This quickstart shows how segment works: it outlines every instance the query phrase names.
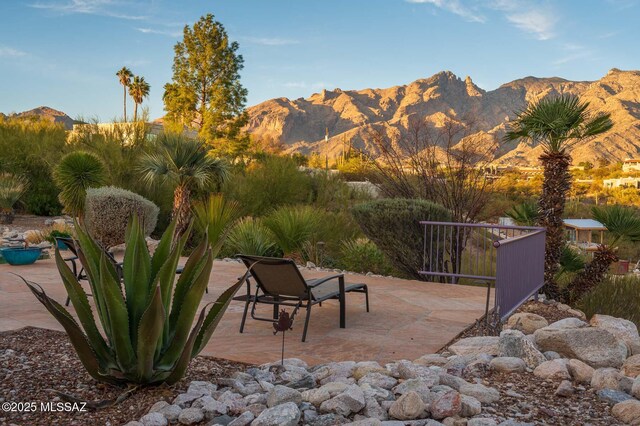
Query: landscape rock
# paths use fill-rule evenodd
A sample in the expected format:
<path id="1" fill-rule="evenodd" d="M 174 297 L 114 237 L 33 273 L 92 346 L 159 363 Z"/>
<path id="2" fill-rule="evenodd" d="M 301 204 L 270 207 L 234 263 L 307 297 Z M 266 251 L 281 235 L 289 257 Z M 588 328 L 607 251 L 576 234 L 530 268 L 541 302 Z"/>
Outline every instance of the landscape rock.
<path id="1" fill-rule="evenodd" d="M 198 423 L 204 419 L 204 414 L 202 410 L 198 408 L 186 408 L 181 411 L 178 418 L 179 423 L 185 425 L 192 425 Z"/>
<path id="2" fill-rule="evenodd" d="M 421 357 L 413 361 L 415 364 L 427 366 L 439 366 L 441 367 L 447 364 L 449 361 L 447 358 L 437 354 L 428 354 Z"/>
<path id="3" fill-rule="evenodd" d="M 566 365 L 568 370 L 573 379 L 574 380 L 579 383 L 586 384 L 590 384 L 594 373 L 595 369 L 587 364 L 579 360 L 575 359 L 570 359 Z"/>
<path id="4" fill-rule="evenodd" d="M 436 393 L 432 401 L 430 408 L 431 415 L 434 419 L 438 420 L 454 416 L 460 413 L 462 409 L 462 399 L 460 393 L 452 389 L 451 391 Z"/>
<path id="5" fill-rule="evenodd" d="M 328 400 L 322 403 L 319 410 L 324 413 L 332 412 L 346 417 L 352 413 L 357 413 L 365 407 L 365 399 L 364 394 L 360 387 L 356 385 L 349 385 L 343 392 Z"/>
<path id="6" fill-rule="evenodd" d="M 375 386 L 385 389 L 390 389 L 394 387 L 398 382 L 396 379 L 385 374 L 382 374 L 378 372 L 370 372 L 358 380 L 358 385 L 362 385 L 366 383 Z"/>
<path id="7" fill-rule="evenodd" d="M 226 415 L 228 411 L 228 405 L 218 401 L 214 400 L 204 404 L 201 408 L 207 419 L 212 419 L 220 415 Z"/>
<path id="8" fill-rule="evenodd" d="M 163 408 L 169 405 L 169 403 L 165 401 L 160 401 L 156 403 L 149 409 L 148 413 L 157 412 L 158 412 Z"/>
<path id="9" fill-rule="evenodd" d="M 388 419 L 387 411 L 383 408 L 381 406 L 375 398 L 371 397 L 365 397 L 365 407 L 362 412 L 366 417 L 370 418 L 374 418 L 378 420 L 383 421 Z"/>
<path id="10" fill-rule="evenodd" d="M 547 351 L 543 353 L 543 354 L 547 360 L 551 360 L 563 358 L 557 352 L 553 351 Z"/>
<path id="11" fill-rule="evenodd" d="M 566 380 L 571 378 L 571 377 L 567 368 L 566 361 L 563 359 L 558 359 L 556 360 L 546 361 L 542 363 L 534 369 L 533 374 L 538 377 L 545 379 L 556 380 Z"/>
<path id="12" fill-rule="evenodd" d="M 640 354 L 638 354 L 630 357 L 625 360 L 621 369 L 621 373 L 626 376 L 633 378 L 640 376 Z"/>
<path id="13" fill-rule="evenodd" d="M 639 377 L 635 379 L 632 386 L 631 394 L 636 398 L 640 399 L 640 377 Z"/>
<path id="14" fill-rule="evenodd" d="M 611 412 L 613 416 L 623 423 L 632 425 L 636 425 L 640 424 L 640 401 L 632 399 L 618 403 L 613 407 Z"/>
<path id="15" fill-rule="evenodd" d="M 192 381 L 189 386 L 187 393 L 190 394 L 198 394 L 202 396 L 206 395 L 210 395 L 217 390 L 217 386 L 211 382 L 203 381 Z"/>
<path id="16" fill-rule="evenodd" d="M 590 321 L 591 326 L 605 329 L 621 340 L 627 345 L 630 354 L 640 354 L 640 335 L 637 326 L 632 322 L 625 319 L 612 317 L 607 315 L 595 314 Z"/>
<path id="17" fill-rule="evenodd" d="M 167 426 L 168 422 L 166 418 L 159 412 L 153 412 L 145 415 L 139 421 L 145 426 Z"/>
<path id="18" fill-rule="evenodd" d="M 482 406 L 480 401 L 473 397 L 465 395 L 460 395 L 461 401 L 461 407 L 459 415 L 463 417 L 472 417 L 481 413 L 482 409 Z"/>
<path id="19" fill-rule="evenodd" d="M 497 426 L 497 422 L 495 420 L 488 418 L 471 418 L 473 419 L 468 419 L 467 424 L 467 426 Z"/>
<path id="20" fill-rule="evenodd" d="M 547 327 L 543 327 L 546 329 L 558 330 L 559 329 L 571 329 L 588 327 L 587 323 L 577 318 L 569 317 L 571 318 L 565 318 L 561 320 L 555 322 L 551 324 Z"/>
<path id="21" fill-rule="evenodd" d="M 532 334 L 538 329 L 545 327 L 549 325 L 548 321 L 543 317 L 539 315 L 532 313 L 522 312 L 524 313 L 517 313 L 512 315 L 507 321 L 506 328 L 511 329 L 519 330 L 525 334 Z"/>
<path id="22" fill-rule="evenodd" d="M 303 400 L 312 404 L 317 407 L 318 407 L 325 401 L 331 398 L 330 393 L 325 389 L 320 388 L 316 389 L 311 389 L 304 391 L 301 395 Z"/>
<path id="23" fill-rule="evenodd" d="M 552 329 L 553 325 L 537 330 L 534 334 L 537 346 L 543 351 L 554 351 L 565 357 L 578 359 L 595 368 L 606 367 L 620 367 L 626 358 L 627 354 L 626 346 L 619 341 L 615 336 L 605 329 L 596 327 L 570 328 Z"/>
<path id="24" fill-rule="evenodd" d="M 498 390 L 494 388 L 488 387 L 481 384 L 475 384 L 467 383 L 459 387 L 459 391 L 461 394 L 473 397 L 479 401 L 484 404 L 489 404 L 498 401 L 500 398 L 500 394 Z"/>
<path id="25" fill-rule="evenodd" d="M 394 418 L 400 420 L 410 420 L 419 418 L 426 408 L 426 406 L 419 394 L 413 391 L 410 391 L 399 398 L 392 404 L 389 410 L 389 415 Z"/>
<path id="26" fill-rule="evenodd" d="M 157 411 L 164 415 L 167 420 L 171 423 L 174 423 L 179 420 L 179 417 L 182 411 L 182 409 L 179 405 L 171 404 L 173 405 L 168 405 Z"/>
<path id="27" fill-rule="evenodd" d="M 481 354 L 487 354 L 498 357 L 499 353 L 498 345 L 499 341 L 499 337 L 495 336 L 479 336 L 477 337 L 472 337 L 460 339 L 448 348 L 451 353 L 458 355 L 471 355 L 473 356 Z"/>
<path id="28" fill-rule="evenodd" d="M 393 392 L 397 394 L 403 395 L 411 392 L 415 392 L 420 395 L 424 402 L 427 403 L 430 401 L 429 394 L 430 396 L 430 387 L 427 382 L 419 378 L 414 379 L 409 379 L 404 381 L 395 387 L 393 388 Z"/>
<path id="29" fill-rule="evenodd" d="M 496 357 L 491 361 L 490 366 L 495 371 L 508 373 L 523 372 L 525 371 L 527 366 L 524 361 L 520 358 L 514 357 Z"/>
<path id="30" fill-rule="evenodd" d="M 501 333 L 499 339 L 499 357 L 514 357 L 521 358 L 529 368 L 535 368 L 539 365 L 547 360 L 546 358 L 536 347 L 520 330 L 506 330 Z"/>
<path id="31" fill-rule="evenodd" d="M 626 393 L 622 391 L 610 389 L 601 389 L 596 392 L 599 399 L 611 405 L 614 405 L 627 400 L 632 399 L 632 397 Z"/>
<path id="32" fill-rule="evenodd" d="M 294 402 L 289 402 L 269 408 L 261 413 L 258 417 L 251 422 L 251 426 L 297 426 L 301 416 L 301 412 L 298 407 Z"/>
<path id="33" fill-rule="evenodd" d="M 620 372 L 614 368 L 599 368 L 594 371 L 592 379 L 590 384 L 593 389 L 597 390 L 604 389 L 608 389 L 619 390 L 619 384 L 621 377 Z"/>
<path id="34" fill-rule="evenodd" d="M 290 388 L 286 386 L 276 385 L 267 395 L 267 407 L 271 408 L 284 403 L 289 402 L 293 402 L 298 405 L 302 400 L 302 395 L 298 390 Z"/>
<path id="35" fill-rule="evenodd" d="M 563 380 L 558 387 L 555 392 L 555 395 L 563 397 L 568 397 L 574 394 L 575 391 L 572 384 L 569 380 Z"/>

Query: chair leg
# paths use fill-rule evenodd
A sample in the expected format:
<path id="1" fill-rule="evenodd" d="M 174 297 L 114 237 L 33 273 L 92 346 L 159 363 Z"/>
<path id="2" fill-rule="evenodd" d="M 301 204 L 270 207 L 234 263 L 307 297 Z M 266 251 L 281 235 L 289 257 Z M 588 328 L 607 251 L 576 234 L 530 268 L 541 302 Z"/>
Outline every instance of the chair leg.
<path id="1" fill-rule="evenodd" d="M 273 307 L 273 319 L 276 320 L 279 318 L 279 304 L 274 304 Z M 277 302 L 279 299 L 276 297 L 274 297 L 274 301 Z"/>
<path id="2" fill-rule="evenodd" d="M 339 305 L 340 313 L 340 328 L 346 328 L 346 317 L 345 294 L 345 285 L 344 278 L 341 276 L 339 279 L 339 299 L 340 307 Z"/>
<path id="3" fill-rule="evenodd" d="M 205 288 L 205 293 L 208 294 L 209 292 L 208 291 L 208 287 Z"/>
<path id="4" fill-rule="evenodd" d="M 248 311 L 250 300 L 249 296 L 247 296 L 247 299 L 245 303 L 244 311 L 241 323 L 240 329 L 240 333 L 243 333 L 244 328 Z"/>
<path id="5" fill-rule="evenodd" d="M 369 300 L 368 287 L 365 285 L 364 289 L 365 291 L 366 310 L 366 312 L 368 312 L 370 311 L 369 304 Z"/>
<path id="6" fill-rule="evenodd" d="M 302 338 L 302 342 L 305 342 L 308 328 L 308 326 L 310 319 L 311 309 L 311 305 L 309 302 L 307 305 L 306 311 L 307 309 L 303 333 Z"/>
<path id="7" fill-rule="evenodd" d="M 66 300 L 65 305 L 66 306 L 68 307 L 70 303 L 70 297 L 68 296 Z"/>

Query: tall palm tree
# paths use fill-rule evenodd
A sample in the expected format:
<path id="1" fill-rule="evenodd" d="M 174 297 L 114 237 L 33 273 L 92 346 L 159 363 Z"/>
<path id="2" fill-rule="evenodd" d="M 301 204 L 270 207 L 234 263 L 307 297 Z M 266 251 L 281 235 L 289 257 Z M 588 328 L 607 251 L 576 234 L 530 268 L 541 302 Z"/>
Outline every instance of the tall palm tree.
<path id="1" fill-rule="evenodd" d="M 163 134 L 156 141 L 156 148 L 142 157 L 139 169 L 143 180 L 146 184 L 166 183 L 174 186 L 174 197 L 172 213 L 172 218 L 177 220 L 177 235 L 186 229 L 190 220 L 191 212 L 191 196 L 193 191 L 206 189 L 216 182 L 221 183 L 228 177 L 228 167 L 225 161 L 211 156 L 203 142 L 186 138 L 181 135 Z"/>
<path id="2" fill-rule="evenodd" d="M 150 85 L 145 81 L 144 77 L 134 76 L 131 84 L 129 89 L 129 93 L 133 100 L 135 105 L 134 110 L 134 122 L 138 121 L 137 120 L 137 115 L 138 105 L 142 103 L 144 98 L 148 97 L 150 89 Z"/>
<path id="3" fill-rule="evenodd" d="M 548 97 L 530 105 L 518 114 L 517 118 L 511 123 L 504 137 L 505 141 L 530 140 L 541 145 L 544 151 L 539 158 L 543 165 L 544 170 L 542 194 L 539 200 L 540 217 L 539 224 L 546 228 L 545 266 L 544 276 L 545 282 L 544 290 L 548 297 L 558 299 L 560 295 L 558 286 L 554 278 L 559 268 L 559 261 L 564 241 L 562 216 L 564 212 L 566 196 L 571 186 L 571 176 L 569 172 L 571 157 L 567 150 L 573 144 L 593 137 L 609 130 L 613 125 L 609 114 L 602 113 L 592 114 L 587 111 L 589 104 L 572 95 L 563 95 L 558 97 Z"/>
<path id="4" fill-rule="evenodd" d="M 123 85 L 124 95 L 123 94 L 124 117 L 124 121 L 126 124 L 127 120 L 126 105 L 127 89 L 131 83 L 131 79 L 133 76 L 132 72 L 126 67 L 121 68 L 116 74 L 119 79 L 120 84 Z"/>
<path id="5" fill-rule="evenodd" d="M 618 260 L 616 243 L 623 241 L 640 242 L 640 215 L 635 209 L 618 205 L 592 207 L 593 217 L 604 225 L 608 232 L 608 243 L 599 245 L 592 259 L 576 277 L 567 288 L 566 295 L 567 300 L 571 303 L 578 300 L 601 282 L 613 263 Z"/>

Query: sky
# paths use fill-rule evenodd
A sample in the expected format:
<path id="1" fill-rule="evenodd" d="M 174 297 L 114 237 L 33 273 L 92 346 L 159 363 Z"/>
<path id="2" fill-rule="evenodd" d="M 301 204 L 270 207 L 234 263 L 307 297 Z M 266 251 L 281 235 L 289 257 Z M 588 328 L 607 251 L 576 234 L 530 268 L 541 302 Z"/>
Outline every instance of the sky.
<path id="1" fill-rule="evenodd" d="M 74 118 L 112 120 L 122 116 L 122 89 L 114 73 L 124 65 L 151 83 L 150 97 L 143 103 L 152 118 L 163 116 L 163 85 L 172 79 L 173 47 L 181 38 L 183 28 L 210 12 L 224 25 L 231 39 L 239 43 L 244 60 L 241 83 L 248 89 L 247 107 L 275 97 L 300 98 L 325 89 L 382 88 L 405 84 L 447 69 L 464 79 L 468 74 L 479 87 L 489 91 L 507 82 L 530 75 L 541 77 L 557 76 L 572 80 L 598 80 L 612 68 L 640 70 L 640 0 L 180 0 L 0 0 L 0 113 L 19 112 L 43 105 L 64 111 Z"/>

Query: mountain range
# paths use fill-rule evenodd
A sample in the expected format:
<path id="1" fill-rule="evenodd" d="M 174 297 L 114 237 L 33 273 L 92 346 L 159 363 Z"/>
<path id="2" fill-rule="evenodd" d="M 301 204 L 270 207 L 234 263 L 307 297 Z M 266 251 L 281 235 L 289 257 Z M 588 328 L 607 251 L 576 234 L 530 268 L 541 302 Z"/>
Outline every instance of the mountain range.
<path id="1" fill-rule="evenodd" d="M 346 139 L 352 146 L 375 155 L 375 147 L 369 140 L 370 131 L 375 130 L 387 133 L 406 130 L 409 116 L 418 116 L 437 126 L 447 119 L 460 121 L 464 117 L 473 117 L 475 128 L 480 132 L 501 138 L 505 131 L 506 123 L 529 104 L 547 96 L 573 94 L 590 103 L 590 110 L 594 112 L 609 112 L 615 125 L 611 130 L 593 139 L 572 145 L 571 152 L 574 163 L 604 159 L 613 161 L 640 156 L 640 71 L 623 71 L 614 68 L 598 81 L 570 81 L 559 77 L 545 78 L 527 77 L 507 83 L 494 90 L 486 91 L 475 85 L 469 76 L 463 80 L 449 71 L 443 71 L 425 79 L 420 79 L 406 85 L 382 89 L 344 90 L 324 90 L 305 99 L 278 98 L 266 101 L 247 109 L 250 118 L 246 130 L 260 138 L 280 141 L 288 152 L 317 153 L 337 156 L 342 150 Z M 493 156 L 496 163 L 520 165 L 535 165 L 542 148 L 531 142 L 500 143 Z M 325 132 L 330 135 L 325 143 Z"/>

